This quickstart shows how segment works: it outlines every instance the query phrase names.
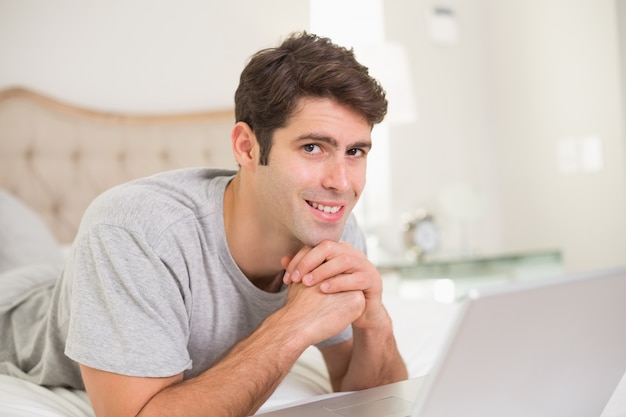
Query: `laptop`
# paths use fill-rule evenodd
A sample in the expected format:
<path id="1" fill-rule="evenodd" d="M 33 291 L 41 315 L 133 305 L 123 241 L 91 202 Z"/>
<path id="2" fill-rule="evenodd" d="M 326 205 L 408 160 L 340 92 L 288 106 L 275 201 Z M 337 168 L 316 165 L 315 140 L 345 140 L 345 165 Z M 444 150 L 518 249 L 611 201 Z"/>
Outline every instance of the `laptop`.
<path id="1" fill-rule="evenodd" d="M 459 315 L 439 358 L 427 376 L 323 399 L 262 414 L 268 416 L 328 417 L 332 416 L 357 417 L 453 417 L 458 416 L 505 417 L 582 417 L 599 416 L 626 370 L 626 267 L 616 269 L 530 282 L 523 282 L 482 290 L 472 290 L 464 301 Z"/>

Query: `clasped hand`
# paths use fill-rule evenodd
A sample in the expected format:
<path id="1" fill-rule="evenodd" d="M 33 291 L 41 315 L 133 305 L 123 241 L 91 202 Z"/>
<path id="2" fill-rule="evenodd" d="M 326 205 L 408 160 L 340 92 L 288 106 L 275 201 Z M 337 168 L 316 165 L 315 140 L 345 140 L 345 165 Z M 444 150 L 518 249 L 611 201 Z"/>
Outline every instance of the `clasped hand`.
<path id="1" fill-rule="evenodd" d="M 351 292 L 360 292 L 364 300 L 364 305 L 359 315 L 351 323 L 355 326 L 363 329 L 376 327 L 387 317 L 386 312 L 382 305 L 382 280 L 375 266 L 370 262 L 362 251 L 356 249 L 346 242 L 325 241 L 314 247 L 303 247 L 293 258 L 285 257 L 282 261 L 285 272 L 283 280 L 286 285 L 300 283 L 306 287 L 313 287 L 318 286 L 320 292 L 327 295 Z"/>

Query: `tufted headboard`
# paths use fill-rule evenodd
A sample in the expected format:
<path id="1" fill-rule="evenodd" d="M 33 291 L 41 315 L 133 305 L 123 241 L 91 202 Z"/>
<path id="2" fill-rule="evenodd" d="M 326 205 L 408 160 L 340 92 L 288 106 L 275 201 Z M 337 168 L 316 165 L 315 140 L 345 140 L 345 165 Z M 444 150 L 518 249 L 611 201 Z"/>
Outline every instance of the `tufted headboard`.
<path id="1" fill-rule="evenodd" d="M 82 215 L 88 204 L 101 192 L 115 185 L 164 170 L 195 166 L 211 166 L 236 169 L 230 145 L 230 132 L 234 123 L 234 114 L 231 110 L 169 115 L 134 115 L 109 113 L 80 108 L 25 89 L 13 88 L 0 91 L 0 188 L 13 193 L 41 215 L 60 243 L 70 243 L 75 235 Z"/>

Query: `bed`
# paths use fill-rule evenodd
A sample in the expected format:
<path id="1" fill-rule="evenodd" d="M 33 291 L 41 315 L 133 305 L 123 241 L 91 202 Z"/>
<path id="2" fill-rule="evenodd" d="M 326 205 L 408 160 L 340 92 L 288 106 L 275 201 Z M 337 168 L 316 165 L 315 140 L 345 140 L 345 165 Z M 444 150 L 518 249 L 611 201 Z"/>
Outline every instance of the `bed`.
<path id="1" fill-rule="evenodd" d="M 233 110 L 199 112 L 191 114 L 158 115 L 116 114 L 82 108 L 23 88 L 12 88 L 0 92 L 0 226 L 8 230 L 17 225 L 2 223 L 2 210 L 19 211 L 19 241 L 0 242 L 6 250 L 17 256 L 17 266 L 29 262 L 34 255 L 51 262 L 62 262 L 64 250 L 70 246 L 82 214 L 91 200 L 106 189 L 129 180 L 165 170 L 193 166 L 236 167 L 230 148 L 230 132 L 234 119 Z M 428 373 L 459 311 L 458 304 L 446 304 L 424 299 L 416 300 L 403 298 L 391 290 L 385 292 L 385 302 L 392 317 L 400 350 L 406 360 L 411 378 Z M 0 376 L 0 415 L 9 417 L 44 416 L 84 417 L 93 415 L 86 392 L 61 388 L 46 388 L 6 376 Z M 325 367 L 318 351 L 312 347 L 306 351 L 260 412 L 298 402 L 309 401 L 331 393 Z M 622 381 L 602 417 L 626 417 L 626 382 Z M 0 256 L 0 273 L 3 260 Z"/>

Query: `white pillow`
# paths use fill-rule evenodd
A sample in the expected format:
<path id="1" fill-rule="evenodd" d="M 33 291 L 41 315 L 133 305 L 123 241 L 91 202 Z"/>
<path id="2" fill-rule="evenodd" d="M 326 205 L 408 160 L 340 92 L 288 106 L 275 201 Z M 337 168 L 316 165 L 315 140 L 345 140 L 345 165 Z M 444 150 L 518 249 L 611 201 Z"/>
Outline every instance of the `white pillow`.
<path id="1" fill-rule="evenodd" d="M 22 266 L 34 264 L 52 264 L 57 265 L 61 263 L 63 259 L 61 248 L 44 222 L 31 208 L 7 191 L 0 190 L 0 273 Z"/>

